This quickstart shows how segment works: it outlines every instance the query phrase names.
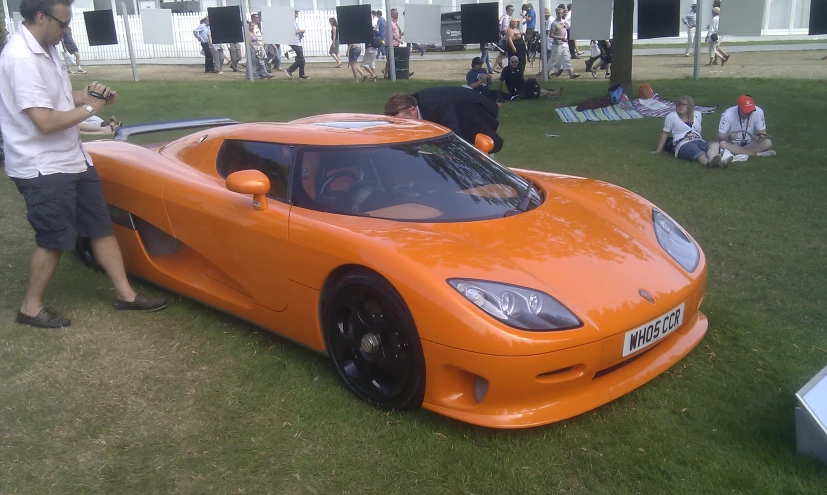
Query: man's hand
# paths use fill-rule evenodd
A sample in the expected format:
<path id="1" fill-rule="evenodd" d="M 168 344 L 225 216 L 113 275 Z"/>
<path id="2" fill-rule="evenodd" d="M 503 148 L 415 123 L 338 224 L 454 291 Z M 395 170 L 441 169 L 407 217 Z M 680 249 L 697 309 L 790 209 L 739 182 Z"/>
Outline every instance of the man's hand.
<path id="1" fill-rule="evenodd" d="M 98 111 L 105 105 L 111 104 L 115 102 L 117 98 L 117 93 L 101 83 L 94 81 L 89 85 L 88 85 L 83 93 L 83 103 L 91 105 Z M 91 95 L 90 92 L 94 92 L 103 96 L 106 97 L 102 99 Z"/>

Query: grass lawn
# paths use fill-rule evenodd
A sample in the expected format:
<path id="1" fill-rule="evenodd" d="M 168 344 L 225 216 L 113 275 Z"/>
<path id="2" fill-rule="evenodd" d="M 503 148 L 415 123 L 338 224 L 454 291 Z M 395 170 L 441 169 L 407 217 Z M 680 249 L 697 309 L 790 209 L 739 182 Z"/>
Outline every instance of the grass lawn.
<path id="1" fill-rule="evenodd" d="M 639 389 L 595 411 L 546 427 L 516 431 L 494 431 L 461 424 L 425 411 L 384 413 L 359 402 L 342 387 L 324 358 L 233 318 L 171 294 L 167 311 L 146 315 L 115 313 L 109 279 L 82 267 L 66 253 L 46 296 L 74 322 L 63 331 L 40 331 L 12 323 L 26 286 L 28 257 L 33 241 L 21 197 L 8 179 L 0 178 L 0 448 L 0 493 L 235 494 L 396 494 L 711 493 L 824 494 L 827 481 L 825 467 L 795 454 L 794 392 L 827 363 L 827 319 L 825 245 L 827 238 L 827 170 L 822 122 L 826 108 L 822 81 L 716 79 L 649 81 L 663 98 L 691 93 L 699 104 L 731 105 L 747 91 L 766 112 L 779 157 L 733 164 L 728 170 L 708 170 L 666 155 L 653 156 L 663 119 L 562 125 L 549 101 L 508 103 L 501 111 L 501 132 L 507 144 L 498 157 L 503 164 L 599 178 L 626 187 L 664 208 L 699 241 L 709 260 L 709 284 L 703 308 L 710 320 L 709 333 L 697 349 L 667 373 Z M 426 87 L 424 81 L 379 84 L 279 81 L 266 82 L 120 83 L 121 100 L 111 111 L 128 123 L 218 115 L 245 121 L 279 121 L 320 113 L 344 111 L 380 112 L 389 93 Z M 566 85 L 563 106 L 603 94 L 606 84 L 578 80 Z M 704 136 L 715 136 L 719 114 L 704 116 Z M 155 294 L 161 290 L 141 284 L 141 289 Z"/>

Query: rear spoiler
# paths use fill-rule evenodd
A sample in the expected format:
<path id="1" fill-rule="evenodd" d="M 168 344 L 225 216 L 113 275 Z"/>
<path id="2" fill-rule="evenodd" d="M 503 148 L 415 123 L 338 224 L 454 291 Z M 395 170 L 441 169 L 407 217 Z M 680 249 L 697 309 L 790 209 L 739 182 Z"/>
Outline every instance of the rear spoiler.
<path id="1" fill-rule="evenodd" d="M 119 127 L 116 131 L 113 139 L 119 141 L 126 141 L 130 136 L 135 135 L 162 132 L 205 127 L 215 127 L 236 124 L 240 123 L 225 117 L 207 117 L 199 118 L 142 124 L 128 125 Z"/>

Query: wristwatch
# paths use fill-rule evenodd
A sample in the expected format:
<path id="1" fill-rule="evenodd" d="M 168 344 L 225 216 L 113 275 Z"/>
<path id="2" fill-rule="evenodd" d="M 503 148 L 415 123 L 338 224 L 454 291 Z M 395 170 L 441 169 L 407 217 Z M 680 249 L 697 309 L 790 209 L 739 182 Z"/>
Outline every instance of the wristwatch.
<path id="1" fill-rule="evenodd" d="M 88 104 L 84 104 L 83 107 L 90 115 L 95 113 L 95 111 L 94 107 Z"/>

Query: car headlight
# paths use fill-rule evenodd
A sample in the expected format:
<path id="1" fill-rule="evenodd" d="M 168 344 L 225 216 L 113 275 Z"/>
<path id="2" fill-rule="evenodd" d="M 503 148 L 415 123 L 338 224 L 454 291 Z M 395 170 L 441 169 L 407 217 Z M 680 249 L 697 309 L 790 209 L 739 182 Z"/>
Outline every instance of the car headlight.
<path id="1" fill-rule="evenodd" d="M 700 251 L 698 247 L 687 235 L 679 225 L 665 214 L 653 208 L 653 224 L 656 237 L 661 247 L 676 261 L 689 272 L 693 272 L 699 263 L 700 255 Z"/>
<path id="2" fill-rule="evenodd" d="M 502 283 L 463 279 L 450 279 L 446 281 L 456 290 L 472 303 L 501 322 L 521 330 L 534 331 L 546 331 L 565 330 L 583 326 L 581 320 L 556 299 L 540 291 Z"/>

